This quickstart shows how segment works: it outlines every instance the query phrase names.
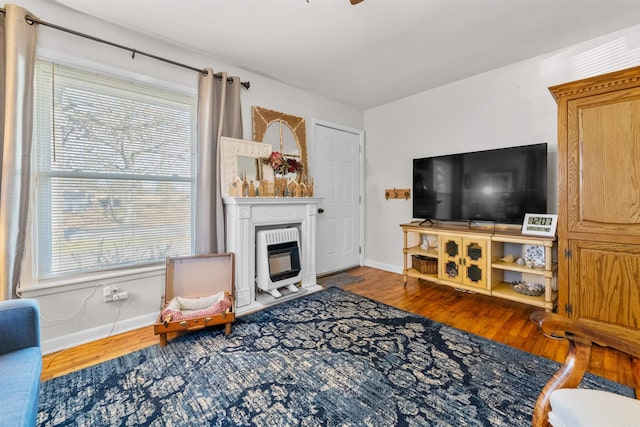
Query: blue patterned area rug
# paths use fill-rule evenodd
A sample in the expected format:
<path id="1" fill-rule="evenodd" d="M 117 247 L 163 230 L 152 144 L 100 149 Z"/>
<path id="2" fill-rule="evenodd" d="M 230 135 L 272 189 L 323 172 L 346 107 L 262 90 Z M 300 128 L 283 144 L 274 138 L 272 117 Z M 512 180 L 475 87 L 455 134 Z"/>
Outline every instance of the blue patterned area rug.
<path id="1" fill-rule="evenodd" d="M 557 363 L 521 351 L 370 300 L 337 288 L 330 289 L 287 302 L 238 319 L 231 335 L 226 338 L 220 329 L 205 330 L 175 339 L 163 348 L 158 345 L 42 383 L 38 424 L 42 426 L 64 425 L 83 426 L 206 426 L 352 426 L 432 425 L 443 426 L 529 426 L 537 394 L 558 367 Z M 589 374 L 583 384 L 591 388 L 607 389 L 631 396 L 631 390 Z"/>

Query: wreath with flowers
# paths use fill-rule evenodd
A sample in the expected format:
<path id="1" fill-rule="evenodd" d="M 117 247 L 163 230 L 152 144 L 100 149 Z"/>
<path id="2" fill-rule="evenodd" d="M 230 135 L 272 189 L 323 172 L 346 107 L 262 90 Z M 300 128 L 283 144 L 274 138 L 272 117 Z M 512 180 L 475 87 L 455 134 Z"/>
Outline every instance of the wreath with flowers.
<path id="1" fill-rule="evenodd" d="M 288 173 L 301 173 L 303 170 L 303 166 L 301 162 L 294 158 L 290 157 L 286 157 L 279 152 L 272 152 L 269 157 L 263 158 L 263 163 L 271 166 L 274 171 L 275 175 L 285 175 Z"/>

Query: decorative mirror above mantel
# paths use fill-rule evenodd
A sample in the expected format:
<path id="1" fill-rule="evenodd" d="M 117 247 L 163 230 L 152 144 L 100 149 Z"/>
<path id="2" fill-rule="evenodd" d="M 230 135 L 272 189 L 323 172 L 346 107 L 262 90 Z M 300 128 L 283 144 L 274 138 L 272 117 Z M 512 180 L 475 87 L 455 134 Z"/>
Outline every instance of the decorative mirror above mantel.
<path id="1" fill-rule="evenodd" d="M 306 140 L 306 128 L 304 118 L 256 106 L 252 106 L 253 136 L 253 140 L 257 142 L 263 142 L 271 144 L 274 151 L 280 152 L 283 156 L 295 158 L 300 161 L 303 167 L 304 174 L 308 177 L 308 170 Z"/>
<path id="2" fill-rule="evenodd" d="M 274 148 L 269 144 L 226 137 L 222 137 L 220 144 L 221 159 L 220 164 L 221 189 L 223 197 L 312 197 L 314 184 L 312 179 L 298 180 L 291 178 L 274 176 L 271 166 L 264 164 L 265 160 L 269 158 Z"/>
<path id="3" fill-rule="evenodd" d="M 269 156 L 272 151 L 272 145 L 227 137 L 221 137 L 221 187 L 223 196 L 229 196 L 229 184 L 236 178 L 246 179 L 250 181 L 258 181 L 262 179 L 261 172 L 261 159 Z"/>

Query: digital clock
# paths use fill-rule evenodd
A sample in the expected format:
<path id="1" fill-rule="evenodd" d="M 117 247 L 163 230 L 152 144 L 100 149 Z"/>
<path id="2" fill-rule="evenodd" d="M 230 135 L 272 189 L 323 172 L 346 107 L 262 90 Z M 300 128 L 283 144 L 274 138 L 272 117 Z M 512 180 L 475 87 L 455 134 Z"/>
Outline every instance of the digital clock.
<path id="1" fill-rule="evenodd" d="M 539 214 L 527 213 L 524 219 L 522 229 L 522 234 L 539 236 L 550 237 L 555 237 L 557 224 L 557 215 L 553 214 Z"/>

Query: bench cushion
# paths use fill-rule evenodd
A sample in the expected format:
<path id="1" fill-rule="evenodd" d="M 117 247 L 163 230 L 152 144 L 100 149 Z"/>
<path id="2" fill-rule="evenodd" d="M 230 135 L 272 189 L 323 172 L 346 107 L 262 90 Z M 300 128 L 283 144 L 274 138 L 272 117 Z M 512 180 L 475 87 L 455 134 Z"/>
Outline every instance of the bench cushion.
<path id="1" fill-rule="evenodd" d="M 584 427 L 594 426 L 623 427 L 640 427 L 640 401 L 613 393 L 599 390 L 585 389 L 558 389 L 552 393 L 550 398 L 552 411 L 549 415 L 549 422 L 555 427 L 573 427 L 577 426 Z"/>

